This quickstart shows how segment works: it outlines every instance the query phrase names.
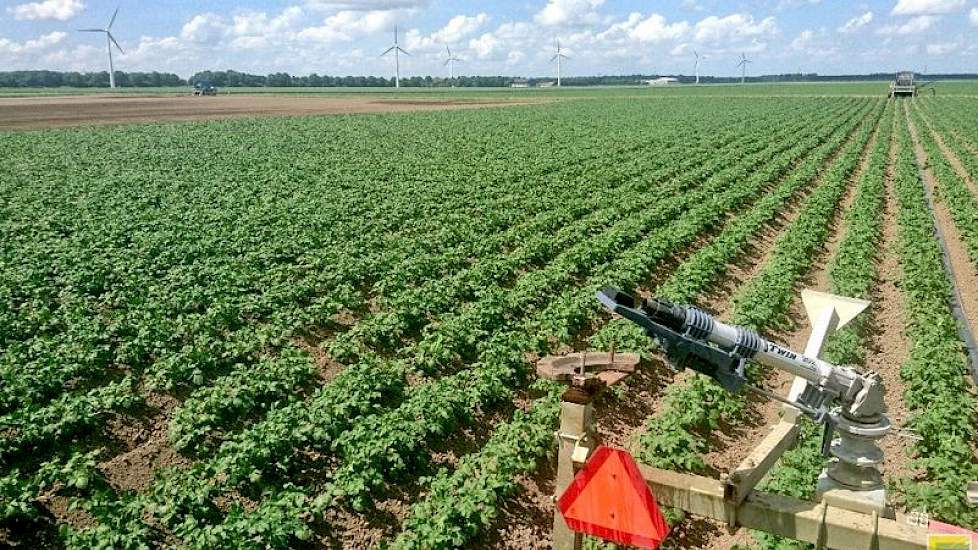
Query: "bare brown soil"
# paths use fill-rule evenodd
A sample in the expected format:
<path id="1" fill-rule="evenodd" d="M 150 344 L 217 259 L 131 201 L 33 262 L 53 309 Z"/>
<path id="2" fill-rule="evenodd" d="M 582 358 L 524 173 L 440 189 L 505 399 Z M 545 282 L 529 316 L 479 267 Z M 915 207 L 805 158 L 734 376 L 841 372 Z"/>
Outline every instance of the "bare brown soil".
<path id="1" fill-rule="evenodd" d="M 935 193 L 938 183 L 929 165 L 927 155 L 919 138 L 918 130 L 909 115 L 905 113 L 913 142 L 915 155 L 918 163 L 922 168 L 924 183 L 930 195 L 934 197 L 934 210 L 935 220 L 943 233 L 960 303 L 973 335 L 977 336 L 978 322 L 978 273 L 970 260 L 959 230 L 955 224 L 947 207 L 939 196 Z"/>
<path id="2" fill-rule="evenodd" d="M 33 129 L 99 125 L 207 120 L 247 117 L 304 116 L 362 113 L 382 113 L 475 108 L 519 104 L 515 102 L 495 101 L 437 100 L 431 101 L 365 98 L 299 97 L 272 95 L 229 95 L 213 97 L 178 96 L 174 97 L 75 96 L 32 98 L 0 98 L 0 129 Z"/>
<path id="3" fill-rule="evenodd" d="M 151 487 L 157 469 L 171 466 L 186 467 L 191 466 L 191 461 L 177 452 L 170 444 L 168 437 L 169 419 L 178 404 L 177 398 L 164 394 L 149 393 L 146 398 L 146 409 L 137 415 L 125 415 L 112 419 L 108 425 L 108 434 L 121 445 L 125 451 L 98 465 L 100 470 L 107 480 L 115 489 L 141 491 Z"/>

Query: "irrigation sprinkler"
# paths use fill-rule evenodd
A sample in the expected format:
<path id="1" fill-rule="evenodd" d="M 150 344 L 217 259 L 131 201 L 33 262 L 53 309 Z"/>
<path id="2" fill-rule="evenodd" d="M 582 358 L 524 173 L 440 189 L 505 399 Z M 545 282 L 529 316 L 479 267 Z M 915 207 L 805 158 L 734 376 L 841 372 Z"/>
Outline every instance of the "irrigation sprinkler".
<path id="1" fill-rule="evenodd" d="M 804 353 L 788 349 L 746 328 L 723 323 L 699 309 L 653 298 L 640 301 L 614 288 L 601 290 L 596 297 L 609 310 L 640 326 L 662 348 L 671 366 L 678 370 L 689 369 L 712 378 L 730 393 L 749 391 L 784 404 L 784 414 L 752 452 L 733 470 L 720 480 L 637 465 L 639 473 L 661 504 L 727 523 L 731 529 L 742 526 L 831 548 L 872 548 L 925 549 L 937 523 L 911 521 L 887 505 L 885 488 L 879 466 L 885 457 L 876 443 L 893 429 L 885 410 L 883 381 L 879 375 L 829 363 L 820 357 L 828 336 L 864 312 L 869 302 L 806 290 L 801 294 L 813 328 Z M 537 369 L 540 376 L 570 384 L 563 397 L 555 499 L 571 484 L 578 493 L 585 481 L 569 478 L 575 470 L 592 468 L 588 460 L 596 446 L 592 402 L 604 386 L 620 381 L 634 370 L 635 355 L 579 354 L 565 358 L 546 357 Z M 801 415 L 824 427 L 822 450 L 828 461 L 817 483 L 817 503 L 756 491 L 756 486 L 785 451 L 796 445 Z M 752 384 L 745 371 L 749 361 L 796 376 L 788 396 L 779 396 Z M 559 509 L 555 511 L 553 547 L 560 550 L 580 549 L 581 533 L 571 531 Z M 618 527 L 600 526 L 597 531 L 614 532 Z M 971 491 L 978 502 L 978 485 Z M 581 364 L 572 374 L 566 372 L 577 364 Z"/>

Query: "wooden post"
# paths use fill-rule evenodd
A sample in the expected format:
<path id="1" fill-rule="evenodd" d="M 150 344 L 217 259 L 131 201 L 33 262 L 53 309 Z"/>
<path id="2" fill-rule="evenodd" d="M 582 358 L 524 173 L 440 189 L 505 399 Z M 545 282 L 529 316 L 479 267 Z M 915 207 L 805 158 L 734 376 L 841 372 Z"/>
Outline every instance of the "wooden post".
<path id="1" fill-rule="evenodd" d="M 593 394 L 580 388 L 570 387 L 562 397 L 560 425 L 558 433 L 558 460 L 556 476 L 555 499 L 564 492 L 571 483 L 578 469 L 582 466 L 594 448 L 593 417 Z M 579 534 L 575 533 L 568 527 L 559 511 L 555 507 L 553 527 L 553 550 L 579 550 L 583 543 L 583 537 Z"/>

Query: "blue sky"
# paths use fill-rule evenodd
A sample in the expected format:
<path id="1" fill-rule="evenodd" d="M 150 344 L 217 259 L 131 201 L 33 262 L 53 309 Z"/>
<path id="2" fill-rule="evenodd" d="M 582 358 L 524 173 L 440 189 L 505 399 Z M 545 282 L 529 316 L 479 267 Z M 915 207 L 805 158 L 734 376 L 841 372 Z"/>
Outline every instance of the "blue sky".
<path id="1" fill-rule="evenodd" d="M 229 68 L 262 74 L 270 72 L 391 75 L 393 62 L 378 55 L 392 43 L 394 24 L 400 28 L 400 42 L 412 55 L 402 59 L 402 75 L 446 74 L 442 61 L 447 44 L 464 60 L 455 68 L 460 74 L 550 75 L 554 70 L 549 61 L 556 36 L 571 58 L 563 64 L 564 75 L 639 73 L 693 73 L 694 50 L 703 55 L 701 74 L 733 75 L 741 51 L 752 59 L 751 74 L 803 71 L 830 74 L 911 69 L 948 72 L 978 72 L 978 0 L 876 0 L 856 3 L 839 0 L 779 0 L 724 2 L 705 0 L 507 0 L 492 2 L 425 0 L 215 0 L 156 2 L 129 0 L 0 0 L 0 70 L 35 69 L 95 71 L 107 69 L 104 41 L 95 34 L 77 33 L 74 29 L 105 26 L 117 5 L 121 10 L 112 31 L 126 52 L 115 57 L 117 70 L 162 70 L 187 76 L 199 70 Z"/>

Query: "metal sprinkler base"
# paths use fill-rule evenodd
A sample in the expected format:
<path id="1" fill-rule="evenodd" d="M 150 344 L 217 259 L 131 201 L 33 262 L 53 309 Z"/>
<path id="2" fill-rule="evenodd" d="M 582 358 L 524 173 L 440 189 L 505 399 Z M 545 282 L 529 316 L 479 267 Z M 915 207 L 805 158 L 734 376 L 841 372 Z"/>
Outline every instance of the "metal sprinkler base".
<path id="1" fill-rule="evenodd" d="M 895 519 L 895 511 L 886 505 L 886 491 L 884 487 L 866 490 L 857 490 L 842 484 L 830 477 L 824 469 L 818 479 L 816 489 L 816 500 L 833 507 L 868 514 L 876 513 L 880 517 Z"/>

